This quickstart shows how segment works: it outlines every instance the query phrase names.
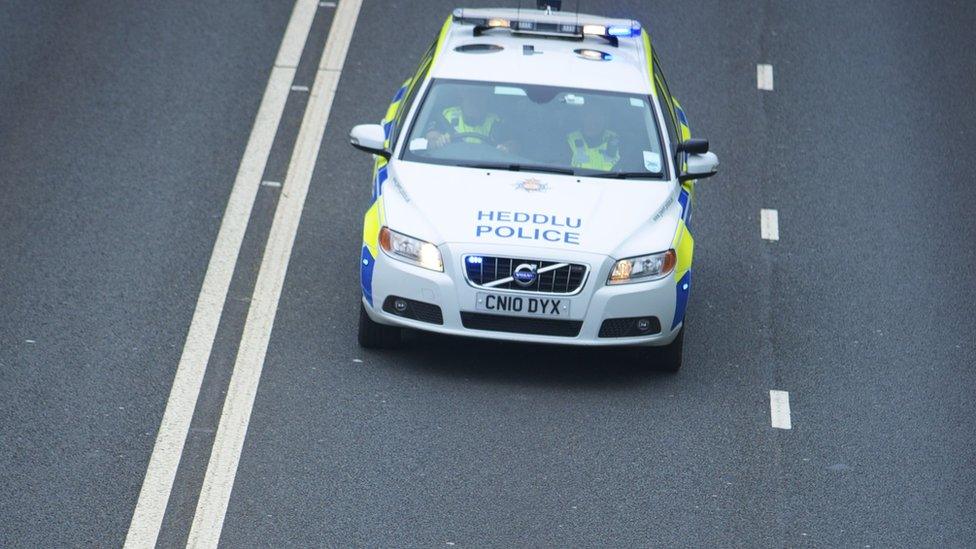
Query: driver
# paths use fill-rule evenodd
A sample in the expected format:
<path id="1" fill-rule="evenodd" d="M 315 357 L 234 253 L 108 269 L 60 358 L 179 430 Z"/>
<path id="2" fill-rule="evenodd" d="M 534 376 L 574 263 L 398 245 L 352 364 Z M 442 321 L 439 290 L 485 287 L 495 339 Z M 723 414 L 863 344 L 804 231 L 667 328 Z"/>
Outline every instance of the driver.
<path id="1" fill-rule="evenodd" d="M 451 142 L 452 138 L 459 136 L 462 142 L 471 143 L 496 143 L 494 132 L 501 119 L 497 114 L 489 113 L 487 107 L 487 99 L 483 90 L 477 89 L 465 90 L 461 98 L 459 106 L 450 106 L 442 111 L 442 117 L 438 117 L 431 123 L 426 135 L 428 146 L 433 149 L 441 148 Z"/>
<path id="2" fill-rule="evenodd" d="M 583 119 L 582 130 L 573 132 L 568 135 L 567 139 L 572 155 L 572 167 L 607 171 L 612 171 L 620 160 L 619 145 L 619 138 L 616 133 L 608 129 L 605 116 L 597 110 L 591 109 L 584 114 Z"/>

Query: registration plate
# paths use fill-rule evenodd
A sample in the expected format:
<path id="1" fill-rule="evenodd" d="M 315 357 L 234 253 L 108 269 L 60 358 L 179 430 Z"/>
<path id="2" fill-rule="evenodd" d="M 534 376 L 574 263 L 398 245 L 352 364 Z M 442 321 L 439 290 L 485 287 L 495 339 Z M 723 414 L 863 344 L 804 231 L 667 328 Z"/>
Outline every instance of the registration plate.
<path id="1" fill-rule="evenodd" d="M 501 314 L 511 314 L 533 316 L 556 317 L 568 317 L 570 313 L 570 300 L 565 298 L 541 297 L 535 297 L 507 294 L 477 293 L 476 309 L 484 311 Z"/>

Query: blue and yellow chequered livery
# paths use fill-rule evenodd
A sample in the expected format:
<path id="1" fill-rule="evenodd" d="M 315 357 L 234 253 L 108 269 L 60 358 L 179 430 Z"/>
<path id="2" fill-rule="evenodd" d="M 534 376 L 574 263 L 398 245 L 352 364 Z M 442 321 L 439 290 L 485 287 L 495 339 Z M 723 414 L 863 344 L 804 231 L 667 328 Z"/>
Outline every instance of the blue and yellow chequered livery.
<path id="1" fill-rule="evenodd" d="M 679 197 L 679 203 L 681 207 L 681 220 L 676 234 L 674 248 L 678 256 L 678 265 L 675 271 L 675 276 L 678 280 L 676 287 L 676 310 L 672 324 L 672 329 L 683 323 L 692 281 L 692 262 L 694 247 L 694 239 L 691 233 L 691 217 L 695 188 L 695 181 L 682 182 Z M 678 119 L 681 138 L 686 141 L 692 138 L 686 115 L 677 100 L 673 99 L 676 114 Z"/>
<path id="2" fill-rule="evenodd" d="M 692 266 L 694 250 L 694 239 L 691 233 L 691 213 L 695 187 L 695 181 L 681 182 L 678 200 L 681 210 L 681 216 L 671 245 L 677 256 L 675 271 L 676 287 L 675 311 L 671 325 L 672 330 L 683 322 L 691 287 L 692 277 Z M 671 116 L 681 140 L 686 141 L 692 138 L 687 118 L 677 99 L 671 96 L 660 71 L 655 69 L 657 62 L 648 33 L 644 30 L 641 34 L 647 65 L 648 74 L 653 84 L 654 95 L 661 100 L 665 116 Z"/>
<path id="3" fill-rule="evenodd" d="M 379 231 L 383 224 L 383 215 L 382 194 L 383 186 L 388 178 L 387 159 L 377 156 L 374 162 L 372 182 L 372 202 L 364 217 L 363 242 L 361 257 L 361 284 L 364 298 L 372 305 L 372 277 L 375 260 L 379 253 L 378 246 Z M 394 123 L 412 79 L 407 79 L 396 93 L 382 122 L 386 146 L 389 147 L 389 142 Z"/>
<path id="4" fill-rule="evenodd" d="M 382 199 L 383 187 L 388 178 L 387 158 L 375 156 L 372 180 L 372 202 L 364 217 L 363 242 L 361 253 L 361 284 L 364 298 L 372 305 L 372 280 L 375 261 L 378 256 L 378 241 L 379 233 L 384 221 L 383 217 L 384 213 Z M 397 123 L 405 116 L 404 100 L 411 91 L 426 78 L 441 49 L 452 20 L 449 16 L 443 24 L 437 39 L 424 57 L 414 76 L 405 80 L 396 92 L 381 123 L 384 134 L 384 145 L 387 149 L 391 148 L 391 141 L 397 129 Z"/>

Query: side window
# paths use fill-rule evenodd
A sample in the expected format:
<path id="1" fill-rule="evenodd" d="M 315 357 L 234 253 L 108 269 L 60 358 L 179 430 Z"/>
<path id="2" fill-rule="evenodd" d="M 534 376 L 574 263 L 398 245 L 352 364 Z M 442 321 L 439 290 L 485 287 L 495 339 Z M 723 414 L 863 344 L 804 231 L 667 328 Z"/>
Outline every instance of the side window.
<path id="1" fill-rule="evenodd" d="M 390 139 L 391 147 L 395 147 L 405 116 L 409 112 L 423 81 L 429 70 L 439 41 L 435 39 L 425 54 L 418 69 L 411 80 L 406 93 L 399 107 L 394 120 L 394 125 Z"/>
<path id="2" fill-rule="evenodd" d="M 659 100 L 664 110 L 664 118 L 669 140 L 671 144 L 672 155 L 676 146 L 681 140 L 679 136 L 677 120 L 670 92 L 668 88 L 657 57 L 655 54 L 653 61 L 653 68 L 655 84 L 657 87 Z M 677 164 L 682 165 L 684 162 L 679 160 Z"/>
<path id="3" fill-rule="evenodd" d="M 669 140 L 672 145 L 672 152 L 675 146 L 678 142 L 676 125 L 673 114 L 673 108 L 667 95 L 662 89 L 666 89 L 661 79 L 655 77 L 655 83 L 660 91 L 658 97 L 662 106 L 664 113 L 665 124 Z"/>
<path id="4" fill-rule="evenodd" d="M 656 86 L 662 97 L 662 105 L 664 105 L 671 119 L 671 124 L 677 126 L 677 120 L 669 89 L 658 59 L 655 54 L 653 61 L 653 68 Z"/>
<path id="5" fill-rule="evenodd" d="M 653 68 L 656 79 L 660 80 L 660 86 L 662 87 L 670 107 L 671 101 L 671 95 L 667 85 L 666 79 L 663 72 L 659 59 L 656 54 L 654 54 L 653 61 Z"/>

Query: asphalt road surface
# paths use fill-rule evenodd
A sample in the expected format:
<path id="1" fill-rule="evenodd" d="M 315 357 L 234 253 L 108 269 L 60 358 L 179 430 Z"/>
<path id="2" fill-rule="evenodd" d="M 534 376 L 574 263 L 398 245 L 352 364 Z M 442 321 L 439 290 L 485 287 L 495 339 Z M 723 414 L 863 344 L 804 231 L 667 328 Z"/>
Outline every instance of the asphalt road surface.
<path id="1" fill-rule="evenodd" d="M 590 10 L 643 20 L 696 135 L 708 138 L 723 161 L 720 175 L 701 183 L 696 211 L 696 287 L 690 304 L 684 368 L 676 377 L 659 374 L 624 353 L 513 345 L 415 335 L 397 352 L 363 352 L 355 341 L 361 220 L 370 198 L 370 158 L 349 148 L 346 134 L 354 124 L 376 122 L 455 4 L 437 0 L 298 1 L 141 2 L 4 0 L 0 13 L 0 547 L 106 546 L 209 546 L 329 546 L 976 547 L 976 283 L 976 186 L 976 3 L 961 1 L 584 2 Z M 788 392 L 791 429 L 774 428 L 769 391 Z M 760 210 L 777 210 L 779 240 L 761 239 Z M 757 65 L 772 65 L 772 90 L 757 88 Z M 212 320 L 212 348 L 194 343 Z M 186 443 L 167 445 L 183 418 Z"/>

